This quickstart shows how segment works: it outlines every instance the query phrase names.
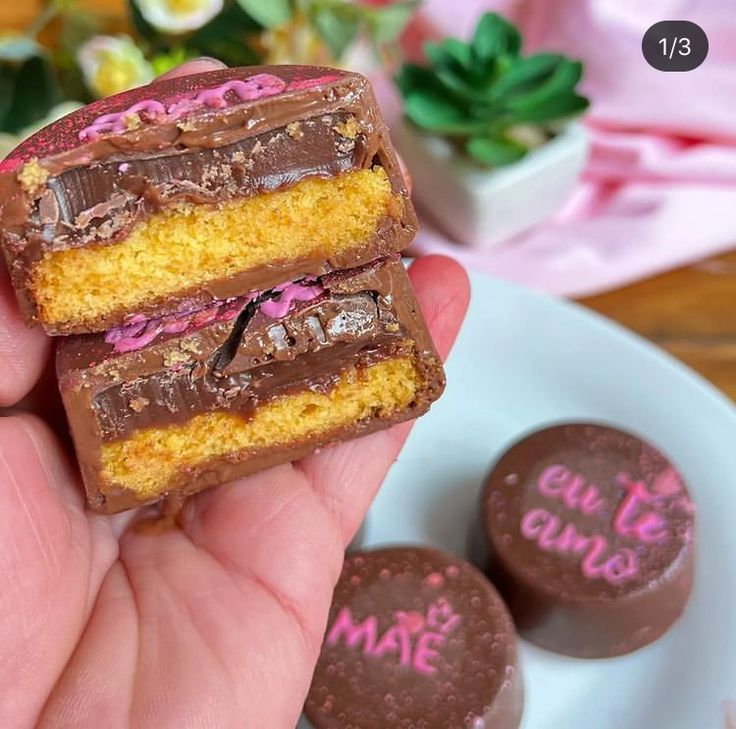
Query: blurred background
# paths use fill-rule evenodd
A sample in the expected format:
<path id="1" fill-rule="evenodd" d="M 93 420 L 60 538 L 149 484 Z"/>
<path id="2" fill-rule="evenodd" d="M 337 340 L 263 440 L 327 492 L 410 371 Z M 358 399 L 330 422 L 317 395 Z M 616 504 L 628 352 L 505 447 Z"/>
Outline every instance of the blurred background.
<path id="1" fill-rule="evenodd" d="M 37 128 L 91 100 L 144 83 L 189 58 L 207 54 L 234 66 L 262 63 L 314 63 L 352 68 L 371 76 L 413 183 L 424 226 L 415 251 L 448 253 L 472 268 L 580 302 L 655 341 L 736 399 L 736 44 L 736 5 L 716 0 L 424 0 L 356 2 L 331 0 L 0 0 L 0 158 Z M 641 53 L 641 36 L 655 22 L 675 17 L 699 23 L 709 38 L 709 53 L 701 67 L 686 73 L 664 73 L 649 66 Z"/>

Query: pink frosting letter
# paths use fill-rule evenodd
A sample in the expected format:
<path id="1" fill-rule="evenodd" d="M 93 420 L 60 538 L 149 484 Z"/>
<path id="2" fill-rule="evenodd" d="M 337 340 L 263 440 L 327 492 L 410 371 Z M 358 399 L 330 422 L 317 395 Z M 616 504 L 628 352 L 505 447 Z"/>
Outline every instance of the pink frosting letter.
<path id="1" fill-rule="evenodd" d="M 433 645 L 439 647 L 445 642 L 444 636 L 435 633 L 427 632 L 420 636 L 415 650 L 412 664 L 415 671 L 422 674 L 429 675 L 436 672 L 436 667 L 429 662 L 438 656 L 439 652 L 432 647 Z"/>
<path id="2" fill-rule="evenodd" d="M 364 653 L 372 653 L 376 647 L 377 627 L 377 620 L 376 616 L 370 616 L 361 623 L 354 623 L 350 609 L 348 606 L 342 608 L 335 619 L 326 639 L 327 644 L 335 646 L 343 636 L 347 647 L 356 648 L 362 643 Z"/>

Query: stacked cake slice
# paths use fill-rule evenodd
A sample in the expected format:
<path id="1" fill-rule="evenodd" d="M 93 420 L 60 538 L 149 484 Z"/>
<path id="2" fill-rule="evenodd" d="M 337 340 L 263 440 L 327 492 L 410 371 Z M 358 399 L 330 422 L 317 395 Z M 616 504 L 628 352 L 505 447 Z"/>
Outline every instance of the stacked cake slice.
<path id="1" fill-rule="evenodd" d="M 367 81 L 356 74 L 321 68 L 280 66 L 226 70 L 171 80 L 96 102 L 37 133 L 0 165 L 2 243 L 22 311 L 52 335 L 62 335 L 57 357 L 58 378 L 91 505 L 108 513 L 155 500 L 174 491 L 185 494 L 307 454 L 318 447 L 421 415 L 443 390 L 444 376 L 398 255 L 416 233 L 416 219 L 387 132 Z"/>

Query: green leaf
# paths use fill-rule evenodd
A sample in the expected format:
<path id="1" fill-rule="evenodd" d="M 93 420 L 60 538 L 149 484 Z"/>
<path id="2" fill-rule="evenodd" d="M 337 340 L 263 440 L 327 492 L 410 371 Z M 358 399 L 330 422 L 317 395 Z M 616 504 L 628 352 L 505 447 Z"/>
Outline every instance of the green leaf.
<path id="1" fill-rule="evenodd" d="M 133 29 L 144 39 L 150 41 L 154 39 L 158 36 L 158 31 L 146 21 L 136 4 L 133 0 L 128 0 L 128 11 Z"/>
<path id="2" fill-rule="evenodd" d="M 339 60 L 347 49 L 355 40 L 359 32 L 363 18 L 362 10 L 357 6 L 350 4 L 327 4 L 313 6 L 309 12 L 309 18 L 316 32 L 327 46 L 335 60 Z"/>
<path id="3" fill-rule="evenodd" d="M 187 49 L 181 46 L 178 46 L 165 53 L 159 53 L 153 56 L 150 60 L 151 65 L 156 75 L 160 75 L 185 62 L 195 57 L 194 53 L 191 49 Z"/>
<path id="4" fill-rule="evenodd" d="M 374 8 L 365 8 L 369 32 L 373 41 L 379 45 L 391 43 L 399 37 L 413 16 L 419 4 L 419 0 L 401 0 L 385 6 Z"/>
<path id="5" fill-rule="evenodd" d="M 404 111 L 406 115 L 414 124 L 428 131 L 449 136 L 464 136 L 480 133 L 488 130 L 488 123 L 478 121 L 467 116 L 461 108 L 445 97 L 428 92 L 420 93 L 415 91 L 405 99 Z"/>
<path id="6" fill-rule="evenodd" d="M 502 55 L 518 55 L 521 47 L 521 36 L 515 26 L 496 13 L 486 13 L 481 18 L 476 28 L 472 42 L 472 52 L 475 59 L 478 63 L 488 66 L 493 60 Z"/>
<path id="7" fill-rule="evenodd" d="M 265 28 L 272 28 L 283 24 L 287 22 L 291 19 L 293 12 L 291 4 L 289 0 L 236 0 L 240 7 L 253 19 Z"/>
<path id="8" fill-rule="evenodd" d="M 430 69 L 410 63 L 405 63 L 400 68 L 395 78 L 396 84 L 402 95 L 406 95 L 413 91 L 433 90 L 438 91 L 441 86 L 441 84 L 436 75 Z"/>
<path id="9" fill-rule="evenodd" d="M 473 71 L 473 57 L 471 47 L 467 44 L 455 38 L 445 38 L 440 44 L 446 55 L 454 60 L 459 66 L 467 71 Z"/>
<path id="10" fill-rule="evenodd" d="M 13 51 L 13 60 L 0 62 L 0 76 L 3 80 L 0 89 L 3 99 L 0 105 L 0 131 L 15 133 L 21 129 L 43 118 L 61 99 L 60 89 L 48 56 L 40 53 L 18 62 L 17 58 L 22 58 L 24 54 L 18 54 Z"/>
<path id="11" fill-rule="evenodd" d="M 514 116 L 517 121 L 549 121 L 581 111 L 587 107 L 587 100 L 575 94 L 574 90 L 582 75 L 582 64 L 565 59 L 557 65 L 552 75 L 537 88 L 520 96 L 506 99 L 505 106 Z M 555 111 L 559 108 L 560 112 Z"/>
<path id="12" fill-rule="evenodd" d="M 586 98 L 573 93 L 551 97 L 543 102 L 521 109 L 515 110 L 513 116 L 514 122 L 524 122 L 540 124 L 571 118 L 583 112 L 589 107 L 589 102 Z"/>
<path id="13" fill-rule="evenodd" d="M 535 84 L 539 84 L 554 74 L 559 65 L 567 60 L 559 54 L 539 53 L 534 55 L 515 59 L 506 72 L 501 75 L 493 86 L 493 96 L 498 97 L 520 93 L 530 90 Z"/>
<path id="14" fill-rule="evenodd" d="M 485 166 L 496 167 L 510 164 L 524 157 L 528 151 L 526 147 L 516 142 L 504 139 L 483 137 L 472 137 L 466 142 L 465 149 L 468 155 L 474 160 Z"/>
<path id="15" fill-rule="evenodd" d="M 207 55 L 218 59 L 231 66 L 252 65 L 262 61 L 262 57 L 254 46 L 261 28 L 255 21 L 248 16 L 235 4 L 225 5 L 225 9 L 186 41 L 186 49 L 194 55 Z"/>

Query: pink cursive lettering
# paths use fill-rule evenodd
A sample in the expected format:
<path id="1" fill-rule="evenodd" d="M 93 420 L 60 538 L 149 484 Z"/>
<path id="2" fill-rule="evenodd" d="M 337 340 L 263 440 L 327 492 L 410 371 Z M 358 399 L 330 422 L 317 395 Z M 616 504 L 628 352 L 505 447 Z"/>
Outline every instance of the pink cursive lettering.
<path id="1" fill-rule="evenodd" d="M 626 548 L 618 549 L 608 555 L 608 541 L 603 535 L 597 534 L 589 536 L 580 533 L 572 522 L 563 526 L 561 519 L 542 508 L 536 508 L 524 513 L 520 524 L 522 536 L 531 541 L 536 541 L 541 550 L 563 554 L 582 555 L 581 570 L 584 576 L 589 579 L 604 579 L 613 584 L 617 584 L 635 575 L 638 569 L 638 562 L 636 554 L 633 550 Z"/>
<path id="2" fill-rule="evenodd" d="M 340 610 L 327 636 L 326 641 L 328 645 L 337 645 L 342 637 L 348 647 L 357 648 L 362 644 L 364 653 L 372 653 L 376 647 L 377 627 L 378 623 L 376 616 L 369 616 L 360 623 L 354 623 L 350 609 L 347 605 Z"/>
<path id="3" fill-rule="evenodd" d="M 651 510 L 641 513 L 641 507 L 654 501 L 656 497 L 650 493 L 643 481 L 631 481 L 628 474 L 622 473 L 617 476 L 617 483 L 628 492 L 614 516 L 614 529 L 619 535 L 632 537 L 646 544 L 657 542 L 665 539 L 667 535 L 666 520 L 661 514 Z"/>
<path id="4" fill-rule="evenodd" d="M 436 672 L 435 660 L 440 655 L 439 650 L 445 643 L 448 635 L 456 629 L 462 620 L 461 616 L 455 613 L 447 600 L 439 599 L 430 605 L 425 616 L 414 611 L 398 611 L 394 613 L 394 623 L 388 627 L 382 635 L 378 637 L 378 619 L 372 615 L 360 622 L 355 621 L 349 607 L 343 607 L 338 613 L 327 634 L 326 643 L 335 647 L 342 640 L 346 647 L 361 651 L 364 655 L 376 658 L 386 658 L 394 656 L 399 665 L 407 667 L 419 674 L 430 675 Z"/>
<path id="5" fill-rule="evenodd" d="M 594 485 L 588 485 L 585 478 L 581 475 L 573 473 L 564 466 L 556 464 L 546 467 L 538 479 L 538 488 L 541 493 L 549 498 L 560 499 L 568 508 L 577 510 L 589 516 L 600 511 L 605 507 L 605 500 L 600 495 L 599 489 Z"/>

